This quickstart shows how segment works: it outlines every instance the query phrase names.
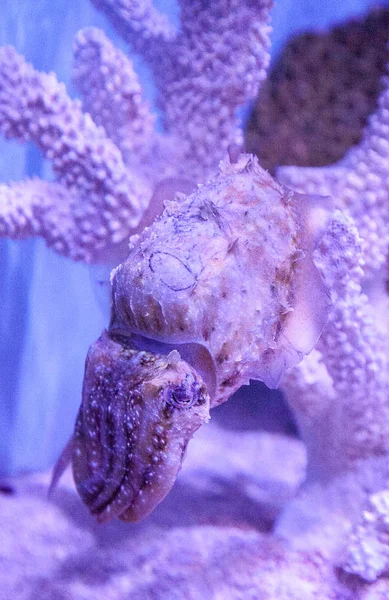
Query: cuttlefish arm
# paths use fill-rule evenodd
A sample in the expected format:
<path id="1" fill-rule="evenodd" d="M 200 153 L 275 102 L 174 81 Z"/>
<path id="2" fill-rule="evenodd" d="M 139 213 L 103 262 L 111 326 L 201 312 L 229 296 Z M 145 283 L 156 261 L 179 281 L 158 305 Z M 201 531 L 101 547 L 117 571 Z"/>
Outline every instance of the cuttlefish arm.
<path id="1" fill-rule="evenodd" d="M 67 462 L 71 461 L 77 490 L 90 511 L 101 523 L 117 516 L 125 521 L 136 521 L 147 516 L 171 489 L 181 465 L 188 442 L 199 427 L 209 419 L 209 395 L 201 378 L 191 366 L 181 359 L 179 353 L 175 351 L 166 356 L 154 354 L 133 348 L 129 339 L 118 337 L 113 338 L 105 331 L 102 336 L 90 347 L 86 362 L 82 401 L 72 438 L 62 454 L 54 471 L 53 482 L 57 481 Z"/>

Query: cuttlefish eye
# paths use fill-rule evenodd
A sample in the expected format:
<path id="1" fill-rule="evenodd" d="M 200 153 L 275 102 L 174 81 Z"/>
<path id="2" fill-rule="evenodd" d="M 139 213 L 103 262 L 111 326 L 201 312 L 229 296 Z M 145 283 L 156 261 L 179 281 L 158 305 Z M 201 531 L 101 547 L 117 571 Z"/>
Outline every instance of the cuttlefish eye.
<path id="1" fill-rule="evenodd" d="M 100 521 L 107 521 L 116 516 L 126 521 L 136 521 L 148 515 L 171 489 L 181 465 L 187 444 L 197 429 L 209 419 L 209 394 L 199 374 L 175 352 L 174 360 L 164 355 L 158 355 L 134 348 L 128 339 L 113 338 L 106 332 L 90 348 L 86 363 L 82 401 L 72 440 L 65 453 L 71 460 L 75 482 L 80 496 L 91 512 Z M 63 463 L 60 458 L 57 474 L 61 471 Z"/>
<path id="2" fill-rule="evenodd" d="M 204 403 L 205 399 L 202 391 L 203 387 L 188 374 L 180 385 L 164 389 L 161 394 L 166 404 L 179 409 L 188 409 L 195 405 Z"/>

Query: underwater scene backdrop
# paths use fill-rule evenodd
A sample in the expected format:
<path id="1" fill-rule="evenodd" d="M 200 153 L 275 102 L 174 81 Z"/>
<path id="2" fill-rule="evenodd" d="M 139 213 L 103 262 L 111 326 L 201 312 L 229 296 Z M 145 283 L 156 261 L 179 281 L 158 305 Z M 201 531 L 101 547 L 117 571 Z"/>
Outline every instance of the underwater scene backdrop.
<path id="1" fill-rule="evenodd" d="M 69 261 L 48 250 L 42 241 L 34 239 L 16 243 L 2 240 L 0 266 L 2 305 L 1 317 L 0 422 L 0 469 L 3 474 L 49 467 L 53 463 L 70 434 L 79 402 L 85 355 L 89 345 L 107 321 L 107 301 L 99 283 L 106 289 L 109 272 Z M 104 18 L 85 0 L 75 0 L 70 3 L 57 0 L 36 2 L 4 0 L 0 28 L 0 44 L 13 44 L 39 70 L 55 72 L 60 80 L 70 85 L 73 36 L 80 28 L 91 25 L 101 27 L 120 48 L 123 43 Z M 273 61 L 285 41 L 296 32 L 326 27 L 363 12 L 377 3 L 364 0 L 318 3 L 314 1 L 281 0 L 276 2 L 272 15 L 272 51 Z M 42 174 L 50 178 L 49 168 L 33 144 L 23 145 L 1 139 L 0 179 L 4 182 Z M 135 57 L 135 65 L 150 98 L 153 93 L 152 83 L 140 60 Z M 177 20 L 177 5 L 171 0 L 158 3 L 168 15 Z"/>
<path id="2" fill-rule="evenodd" d="M 358 432 L 358 410 L 346 417 L 356 447 L 336 445 L 343 432 L 335 416 L 315 422 L 315 393 L 310 397 L 304 385 L 313 381 L 311 367 L 321 373 L 322 364 L 314 350 L 306 369 L 285 377 L 284 385 L 294 417 L 279 392 L 257 382 L 239 390 L 231 401 L 215 409 L 211 424 L 196 435 L 173 491 L 145 522 L 128 525 L 115 521 L 99 526 L 77 497 L 68 471 L 51 501 L 46 498 L 51 469 L 71 436 L 80 402 L 85 361 L 88 349 L 110 323 L 110 272 L 115 260 L 104 266 L 83 264 L 57 254 L 39 238 L 20 241 L 0 240 L 0 546 L 0 599 L 163 598 L 250 598 L 370 600 L 389 598 L 388 502 L 385 431 L 385 364 L 379 341 L 372 340 L 371 387 L 365 386 L 368 399 L 377 379 L 377 405 L 366 409 L 366 431 Z M 238 109 L 247 130 L 246 149 L 258 155 L 261 164 L 291 187 L 308 194 L 333 192 L 315 171 L 276 170 L 280 164 L 323 165 L 338 161 L 350 145 L 357 143 L 381 88 L 376 84 L 387 60 L 382 42 L 389 26 L 388 12 L 372 13 L 367 30 L 373 38 L 371 52 L 358 49 L 363 34 L 345 24 L 349 18 L 363 18 L 369 10 L 389 3 L 364 0 L 319 3 L 314 0 L 279 0 L 272 9 L 271 58 L 268 83 L 263 83 L 263 94 Z M 0 46 L 11 45 L 41 72 L 54 71 L 72 98 L 78 96 L 71 78 L 73 39 L 79 29 L 90 26 L 101 28 L 118 49 L 129 51 L 116 29 L 88 0 L 3 0 L 0 27 Z M 345 284 L 348 275 L 361 278 L 361 264 L 373 271 L 383 262 L 380 241 L 372 240 L 363 262 L 363 245 L 351 220 L 335 211 L 334 222 L 322 241 L 323 262 L 320 266 L 341 299 L 359 293 L 358 283 Z M 310 106 L 318 87 L 309 88 L 315 69 L 315 56 L 324 54 L 336 63 L 336 48 L 344 48 L 345 40 L 355 47 L 350 70 L 365 69 L 367 79 L 358 87 L 351 73 L 349 83 L 359 90 L 343 101 L 341 117 L 322 113 L 315 129 L 315 109 Z M 0 184 L 31 177 L 54 178 L 52 168 L 32 143 L 22 144 L 0 138 Z M 227 190 L 246 174 L 284 199 L 284 192 L 253 160 L 244 158 L 231 146 L 227 163 L 222 163 L 220 180 Z M 330 203 L 313 200 L 314 210 L 303 202 L 295 215 L 308 254 L 329 222 Z M 331 344 L 349 352 L 354 389 L 339 388 L 342 399 L 358 396 L 358 332 L 369 340 L 369 324 L 355 333 L 355 353 L 342 337 L 324 336 L 320 351 L 330 349 L 330 363 L 336 363 L 336 347 L 332 357 Z M 78 491 L 97 518 L 107 522 L 114 514 L 127 521 L 137 520 L 114 502 L 106 501 L 101 510 L 93 509 L 94 488 L 83 487 L 84 463 L 75 467 Z M 319 292 L 324 290 L 309 270 L 301 276 L 311 298 L 306 313 L 317 318 L 311 338 L 323 327 L 328 307 Z M 136 55 L 133 64 L 153 109 L 156 91 L 150 68 Z M 286 347 L 283 359 L 287 367 L 312 348 L 311 339 Z M 73 438 L 58 463 L 55 480 L 69 463 L 69 447 L 73 452 L 73 464 L 84 450 Z M 153 4 L 179 25 L 179 9 L 174 0 L 155 0 Z M 347 86 L 347 75 L 336 81 L 315 83 L 336 102 L 331 85 Z M 279 379 L 276 362 L 260 378 L 274 387 Z M 344 117 L 344 105 L 350 112 L 349 127 L 333 129 Z M 382 290 L 369 282 L 366 287 L 374 303 Z M 94 354 L 88 368 L 90 379 L 110 388 L 93 372 Z M 220 219 L 214 203 L 203 221 Z M 107 349 L 94 345 L 97 366 Z M 181 385 L 173 401 L 184 401 L 187 389 Z M 291 116 L 301 107 L 306 111 L 306 121 Z M 317 398 L 328 382 L 324 376 L 317 385 Z M 342 543 L 352 526 L 351 541 L 345 552 Z M 366 434 L 366 455 L 356 467 Z M 174 370 L 179 363 L 174 352 L 168 355 Z M 361 176 L 374 189 L 375 175 Z M 300 401 L 300 396 L 312 403 L 312 414 Z M 347 172 L 354 190 L 362 184 Z M 162 131 L 162 114 L 157 110 L 157 129 Z M 387 304 L 377 301 L 377 316 Z M 366 194 L 366 206 L 378 199 Z M 120 271 L 112 279 L 119 290 Z M 120 330 L 117 338 L 107 344 L 122 343 Z M 324 145 L 315 142 L 321 131 Z M 290 37 L 303 34 L 289 45 Z M 329 182 L 338 181 L 332 171 Z M 328 398 L 334 399 L 328 383 Z M 328 440 L 335 440 L 332 452 Z"/>

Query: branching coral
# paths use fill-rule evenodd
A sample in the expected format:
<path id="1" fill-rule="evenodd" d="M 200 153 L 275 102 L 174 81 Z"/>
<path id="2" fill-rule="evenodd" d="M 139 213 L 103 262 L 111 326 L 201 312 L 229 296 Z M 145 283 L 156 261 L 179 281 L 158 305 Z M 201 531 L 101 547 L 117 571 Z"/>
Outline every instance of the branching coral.
<path id="1" fill-rule="evenodd" d="M 88 28 L 80 31 L 74 41 L 73 81 L 81 96 L 83 110 L 91 115 L 96 125 L 103 127 L 108 136 L 118 147 L 125 158 L 126 162 L 139 161 L 139 154 L 145 158 L 152 138 L 155 118 L 142 96 L 142 88 L 129 58 L 112 44 L 101 30 L 94 28 Z"/>
<path id="2" fill-rule="evenodd" d="M 109 259 L 116 247 L 120 253 L 120 243 L 139 226 L 152 197 L 151 213 L 156 214 L 161 210 L 163 198 L 158 191 L 158 185 L 169 178 L 168 196 L 180 189 L 185 192 L 212 173 L 230 144 L 243 142 L 235 111 L 245 100 L 255 95 L 268 63 L 270 0 L 227 3 L 222 0 L 211 3 L 181 1 L 181 28 L 177 33 L 149 2 L 95 2 L 106 12 L 132 49 L 142 55 L 151 67 L 158 90 L 158 103 L 163 111 L 164 134 L 160 134 L 153 127 L 153 120 L 130 61 L 112 45 L 101 31 L 86 28 L 76 37 L 74 78 L 84 103 L 69 98 L 63 85 L 58 83 L 54 74 L 38 73 L 11 48 L 3 48 L 0 55 L 0 130 L 5 136 L 24 142 L 33 140 L 52 163 L 57 183 L 29 182 L 2 187 L 0 231 L 2 235 L 18 239 L 32 235 L 40 235 L 57 251 L 74 259 L 89 262 Z"/>
<path id="3" fill-rule="evenodd" d="M 332 297 L 328 322 L 316 347 L 299 366 L 286 373 L 282 382 L 308 450 L 308 473 L 304 487 L 282 516 L 277 533 L 297 543 L 314 546 L 350 571 L 372 580 L 387 567 L 386 555 L 372 566 L 371 555 L 362 551 L 366 536 L 386 545 L 385 497 L 389 474 L 387 463 L 389 446 L 387 320 L 384 267 L 389 243 L 387 185 L 389 91 L 385 91 L 360 144 L 335 166 L 322 169 L 281 168 L 278 176 L 290 187 L 308 195 L 302 197 L 273 181 L 252 159 L 239 153 L 242 137 L 236 112 L 239 106 L 255 94 L 268 62 L 269 1 L 181 0 L 181 24 L 177 32 L 149 1 L 94 0 L 134 51 L 142 55 L 154 75 L 164 131 L 158 131 L 130 61 L 98 29 L 82 29 L 75 41 L 74 80 L 83 101 L 72 100 L 53 74 L 37 73 L 12 47 L 0 50 L 0 130 L 7 138 L 35 142 L 51 162 L 56 181 L 29 180 L 0 187 L 0 234 L 17 239 L 37 234 L 58 252 L 85 262 L 122 259 L 130 233 L 132 255 L 113 274 L 113 308 L 111 326 L 93 348 L 88 362 L 83 401 L 73 438 L 59 463 L 57 476 L 72 454 L 79 491 L 88 505 L 104 519 L 114 514 L 129 519 L 143 517 L 164 495 L 178 471 L 186 444 L 197 427 L 208 418 L 208 403 L 221 401 L 252 376 L 275 385 L 284 371 L 310 351 L 326 321 L 328 300 L 318 269 Z M 315 198 L 312 194 L 332 195 L 338 208 L 322 240 L 318 234 L 327 225 L 329 201 Z M 166 212 L 144 233 L 138 234 L 161 210 L 167 199 Z M 223 304 L 229 291 L 240 291 Z M 351 542 L 346 552 L 344 542 L 349 533 Z"/>
<path id="4" fill-rule="evenodd" d="M 377 329 L 373 306 L 361 288 L 362 243 L 356 229 L 344 215 L 338 213 L 318 250 L 316 262 L 321 268 L 331 292 L 333 306 L 326 326 L 315 351 L 293 370 L 285 375 L 282 386 L 293 409 L 308 452 L 307 479 L 302 490 L 283 516 L 277 530 L 297 545 L 319 547 L 322 552 L 341 562 L 345 536 L 358 520 L 368 496 L 385 487 L 388 476 L 389 424 L 388 383 L 389 369 L 386 332 Z"/>
<path id="5" fill-rule="evenodd" d="M 369 552 L 362 551 L 364 525 L 357 525 L 364 509 L 367 515 L 372 500 L 388 486 L 389 423 L 388 302 L 386 287 L 386 264 L 389 238 L 387 198 L 388 122 L 388 89 L 380 97 L 378 111 L 371 117 L 360 145 L 351 149 L 342 161 L 330 167 L 318 168 L 283 167 L 278 170 L 279 177 L 292 188 L 309 193 L 331 194 L 336 205 L 343 209 L 344 219 L 350 214 L 355 221 L 354 236 L 336 235 L 344 246 L 343 251 L 331 256 L 323 241 L 317 261 L 332 292 L 333 308 L 316 351 L 293 372 L 286 376 L 283 385 L 291 405 L 295 408 L 302 432 L 307 442 L 309 460 L 308 479 L 303 490 L 280 523 L 280 532 L 289 537 L 296 532 L 296 522 L 300 523 L 300 540 L 307 536 L 302 531 L 307 518 L 317 524 L 306 529 L 313 545 L 320 539 L 324 546 L 330 546 L 340 563 L 345 559 L 339 552 L 343 545 L 342 535 L 356 527 L 346 569 L 373 580 L 384 568 L 382 561 L 371 562 Z M 322 535 L 328 525 L 331 529 L 331 536 Z M 311 510 L 317 500 L 314 516 Z"/>
<path id="6" fill-rule="evenodd" d="M 264 76 L 268 61 L 266 50 L 269 43 L 268 13 L 273 0 L 252 1 L 200 0 L 193 1 L 181 0 L 181 30 L 175 33 L 148 2 L 124 0 L 92 0 L 98 9 L 102 9 L 126 41 L 145 57 L 150 66 L 159 91 L 158 103 L 163 111 L 165 128 L 180 142 L 180 174 L 187 174 L 188 168 L 193 178 L 201 180 L 213 170 L 231 142 L 242 143 L 242 132 L 236 120 L 236 109 L 249 98 L 253 98 Z"/>
<path id="7" fill-rule="evenodd" d="M 49 75 L 38 73 L 19 55 L 11 48 L 2 48 L 0 57 L 0 130 L 8 138 L 36 142 L 45 156 L 51 160 L 58 182 L 52 183 L 36 181 L 2 187 L 1 202 L 4 207 L 1 212 L 6 215 L 0 224 L 1 233 L 17 239 L 35 234 L 43 235 L 54 249 L 75 259 L 91 260 L 93 255 L 103 247 L 121 241 L 128 233 L 128 229 L 137 225 L 146 206 L 147 188 L 130 171 L 125 165 L 120 151 L 108 137 L 103 128 L 96 125 L 88 114 L 82 112 L 79 101 L 70 99 L 63 85 L 58 83 L 54 74 Z M 28 199 L 28 205 L 23 204 L 25 194 Z"/>

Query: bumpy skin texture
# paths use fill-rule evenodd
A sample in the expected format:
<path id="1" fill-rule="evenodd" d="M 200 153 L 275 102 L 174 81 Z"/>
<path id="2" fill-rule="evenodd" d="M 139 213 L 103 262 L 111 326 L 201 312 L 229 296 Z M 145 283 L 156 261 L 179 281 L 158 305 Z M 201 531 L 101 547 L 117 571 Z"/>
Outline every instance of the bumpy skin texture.
<path id="1" fill-rule="evenodd" d="M 284 369 L 298 362 L 314 345 L 326 321 L 328 298 L 320 279 L 313 280 L 309 299 L 303 289 L 307 275 L 311 275 L 310 251 L 318 233 L 314 220 L 315 210 L 321 218 L 320 230 L 325 224 L 331 205 L 325 198 L 308 208 L 307 197 L 291 194 L 268 175 L 251 155 L 241 155 L 236 163 L 222 163 L 219 175 L 179 203 L 168 202 L 163 216 L 137 238 L 133 238 L 128 259 L 113 272 L 113 314 L 111 328 L 123 332 L 131 332 L 162 343 L 175 344 L 185 352 L 187 344 L 198 344 L 208 351 L 214 372 L 213 404 L 222 402 L 251 377 L 262 380 L 271 387 L 276 387 Z M 305 326 L 304 334 L 297 330 L 303 321 Z"/>
<path id="2" fill-rule="evenodd" d="M 327 318 L 328 295 L 312 263 L 311 254 L 320 237 L 330 213 L 331 204 L 328 199 L 310 198 L 291 193 L 271 178 L 252 155 L 242 155 L 222 164 L 219 175 L 186 198 L 168 202 L 162 216 L 138 236 L 133 236 L 128 259 L 112 272 L 112 312 L 109 330 L 91 349 L 87 362 L 82 404 L 71 446 L 73 469 L 80 495 L 93 513 L 103 520 L 117 515 L 132 521 L 145 516 L 165 495 L 173 483 L 181 462 L 183 451 L 191 436 L 207 418 L 208 393 L 211 407 L 225 400 L 251 377 L 275 386 L 285 370 L 298 362 L 316 343 Z M 168 420 L 164 403 L 173 393 L 178 403 L 190 407 L 173 411 L 173 424 Z M 172 376 L 166 377 L 166 362 L 173 358 L 175 363 Z M 158 454 L 161 443 L 158 431 L 162 428 L 163 454 Z M 125 424 L 128 416 L 130 426 L 127 432 Z"/>
<path id="3" fill-rule="evenodd" d="M 66 455 L 58 468 L 62 470 L 68 459 L 72 460 L 74 477 L 79 494 L 92 513 L 102 522 L 117 516 L 126 521 L 135 521 L 146 516 L 164 497 L 171 487 L 179 469 L 188 442 L 200 425 L 209 420 L 209 396 L 201 377 L 173 351 L 167 356 L 152 354 L 134 349 L 129 339 L 110 335 L 105 332 L 90 349 L 86 363 L 82 403 L 77 419 L 73 436 L 65 451 Z"/>

